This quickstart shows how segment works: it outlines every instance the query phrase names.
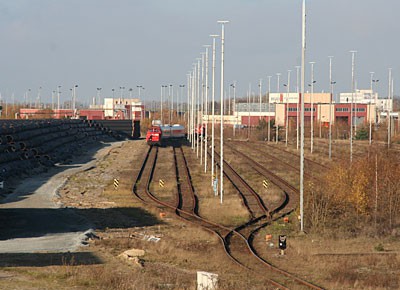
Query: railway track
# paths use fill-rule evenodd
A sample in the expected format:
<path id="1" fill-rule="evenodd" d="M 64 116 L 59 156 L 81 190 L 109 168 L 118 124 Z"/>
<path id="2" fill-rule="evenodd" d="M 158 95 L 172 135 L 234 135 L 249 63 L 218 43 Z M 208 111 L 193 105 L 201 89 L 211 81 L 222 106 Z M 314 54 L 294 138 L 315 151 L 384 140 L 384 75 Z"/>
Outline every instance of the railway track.
<path id="1" fill-rule="evenodd" d="M 213 222 L 204 219 L 198 215 L 197 210 L 198 205 L 196 196 L 191 182 L 190 173 L 182 148 L 174 148 L 174 154 L 176 177 L 178 188 L 174 202 L 167 202 L 158 200 L 149 190 L 157 159 L 158 148 L 150 147 L 139 172 L 133 190 L 134 194 L 142 201 L 157 206 L 155 207 L 166 209 L 175 212 L 178 217 L 188 222 L 201 227 L 217 235 L 220 239 L 224 247 L 225 252 L 236 264 L 260 277 L 275 289 L 323 289 L 274 266 L 265 261 L 259 256 L 251 245 L 253 234 L 268 223 L 270 219 L 268 211 L 261 201 L 257 201 L 256 197 L 249 195 L 244 195 L 245 203 L 252 214 L 249 222 L 235 229 L 231 229 Z M 234 173 L 230 171 L 231 177 L 236 183 L 241 178 L 238 174 L 234 177 Z M 247 198 L 254 201 L 249 202 Z"/>
<path id="2" fill-rule="evenodd" d="M 251 167 L 261 175 L 268 179 L 273 183 L 284 191 L 286 197 L 282 204 L 278 206 L 270 211 L 271 216 L 274 217 L 274 215 L 279 213 L 280 217 L 289 213 L 293 211 L 297 206 L 299 198 L 299 190 L 288 182 L 268 169 L 257 161 L 240 151 L 233 147 L 227 143 L 224 144 L 236 154 L 243 157 L 250 165 Z"/>
<path id="3" fill-rule="evenodd" d="M 244 203 L 250 212 L 266 211 L 267 215 L 262 215 L 257 218 L 253 218 L 247 223 L 234 229 L 240 235 L 233 235 L 234 231 L 226 237 L 229 245 L 229 251 L 237 253 L 246 253 L 246 257 L 243 257 L 239 260 L 255 273 L 264 273 L 266 269 L 275 274 L 279 274 L 278 278 L 275 275 L 274 279 L 285 285 L 291 285 L 290 289 L 299 289 L 299 284 L 308 288 L 315 289 L 322 289 L 318 287 L 270 264 L 259 256 L 252 244 L 253 239 L 256 233 L 261 229 L 269 225 L 271 221 L 271 214 L 280 212 L 279 218 L 295 209 L 296 204 L 289 202 L 289 195 L 285 192 L 285 198 L 280 206 L 276 207 L 270 213 L 267 209 L 259 196 L 235 170 L 224 160 L 224 175 L 232 182 L 244 201 Z M 298 190 L 293 187 L 287 182 L 266 169 L 255 161 L 251 159 L 252 164 L 259 173 L 274 178 L 278 186 L 286 188 L 286 191 L 290 191 L 298 194 Z M 244 245 L 237 241 L 241 239 L 245 240 L 247 248 L 242 246 Z M 215 151 L 216 162 L 220 161 L 220 155 Z M 282 211 L 289 203 L 291 210 Z M 249 261 L 249 257 L 256 258 L 259 263 L 255 263 L 253 259 Z M 253 199 L 260 200 L 260 202 L 248 202 Z M 239 150 L 237 153 L 242 154 Z M 284 275 L 284 280 L 281 279 Z"/>

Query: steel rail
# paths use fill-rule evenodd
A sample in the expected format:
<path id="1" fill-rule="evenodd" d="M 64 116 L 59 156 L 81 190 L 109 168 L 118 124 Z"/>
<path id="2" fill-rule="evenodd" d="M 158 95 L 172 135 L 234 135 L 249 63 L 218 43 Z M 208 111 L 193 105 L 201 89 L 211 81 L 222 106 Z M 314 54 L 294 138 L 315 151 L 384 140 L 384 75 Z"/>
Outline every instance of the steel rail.
<path id="1" fill-rule="evenodd" d="M 322 289 L 322 288 L 302 279 L 269 263 L 260 257 L 252 245 L 252 241 L 254 234 L 262 228 L 270 224 L 271 220 L 269 218 L 265 221 L 263 215 L 261 217 L 238 227 L 235 230 L 244 241 L 245 239 L 246 247 L 240 246 L 237 252 L 247 251 L 266 267 L 275 272 L 297 283 L 308 287 L 312 289 Z M 278 185 L 282 188 L 288 189 L 294 193 L 299 191 L 292 186 L 288 182 L 268 171 L 261 165 L 257 162 L 251 159 L 252 163 L 256 166 L 256 170 L 260 173 L 266 175 L 277 181 Z M 230 174 L 240 178 L 238 180 L 245 182 L 247 186 L 251 188 L 229 164 L 224 160 L 224 175 L 233 183 L 235 182 Z M 262 273 L 263 269 L 253 263 L 247 267 L 251 269 L 256 273 Z M 273 212 L 277 212 L 282 207 L 289 202 L 289 197 L 285 191 L 285 197 L 282 205 L 278 206 Z M 238 235 L 234 236 L 231 233 L 226 239 L 227 243 L 232 245 L 232 239 L 238 237 Z M 296 208 L 294 207 L 282 215 L 285 215 L 294 210 Z M 247 158 L 242 152 L 235 150 L 240 154 Z M 251 189 L 258 197 L 260 196 Z M 248 195 L 241 195 L 244 198 Z M 217 152 L 214 153 L 219 156 Z"/>
<path id="2" fill-rule="evenodd" d="M 196 200 L 191 182 L 189 170 L 184 155 L 181 157 L 175 156 L 176 167 L 176 171 L 179 176 L 176 180 L 180 183 L 185 181 L 191 184 L 184 188 L 189 188 L 189 194 L 182 195 L 182 188 L 179 184 L 178 188 L 182 196 L 176 199 L 180 201 L 173 204 L 158 200 L 149 190 L 150 184 L 155 167 L 157 158 L 157 150 L 154 154 L 150 148 L 139 173 L 133 189 L 138 197 L 139 184 L 142 188 L 142 193 L 145 192 L 148 200 L 143 197 L 139 197 L 142 201 L 146 202 L 151 201 L 164 208 L 168 208 L 176 213 L 178 217 L 188 222 L 202 227 L 218 236 L 223 244 L 226 255 L 238 265 L 249 270 L 253 273 L 258 275 L 262 275 L 266 282 L 281 289 L 290 289 L 279 282 L 265 277 L 264 267 L 267 266 L 275 273 L 282 275 L 295 282 L 304 285 L 313 289 L 322 289 L 320 288 L 310 287 L 306 282 L 292 275 L 265 262 L 257 254 L 249 243 L 249 239 L 244 234 L 240 233 L 244 228 L 248 228 L 248 224 L 240 226 L 236 229 L 230 229 L 224 226 L 206 220 L 197 215 L 196 210 L 196 205 L 193 206 L 193 201 Z M 250 265 L 240 261 L 243 257 L 237 257 L 237 252 L 249 257 L 249 253 L 257 258 L 256 261 L 261 262 L 263 266 L 259 265 L 255 268 L 254 260 Z M 260 227 L 258 223 L 265 225 L 262 219 L 266 217 L 259 218 L 249 221 L 256 229 Z M 146 177 L 147 174 L 147 180 L 146 184 L 142 184 L 140 180 Z M 177 161 L 185 162 L 185 166 L 178 166 Z M 151 169 L 146 169 L 146 163 L 151 165 Z M 189 197 L 190 201 L 186 203 L 183 199 Z M 183 167 L 184 178 L 180 177 Z M 185 207 L 186 211 L 175 206 Z M 233 248 L 235 248 L 235 254 L 233 254 Z M 268 275 L 274 275 L 272 272 Z M 252 233 L 254 230 L 250 230 Z"/>
<path id="3" fill-rule="evenodd" d="M 241 234 L 232 229 L 226 227 L 209 221 L 202 218 L 195 213 L 196 205 L 191 207 L 188 211 L 178 208 L 173 204 L 158 200 L 149 190 L 151 179 L 155 168 L 157 157 L 156 158 L 158 147 L 155 151 L 151 146 L 145 157 L 140 170 L 137 175 L 135 183 L 133 187 L 134 194 L 144 203 L 156 203 L 156 206 L 166 208 L 176 213 L 179 218 L 194 225 L 199 226 L 212 233 L 217 235 L 223 245 L 224 250 L 227 255 L 234 263 L 240 267 L 252 271 L 248 267 L 243 264 L 230 253 L 228 246 L 229 241 L 225 238 L 230 234 L 237 235 L 243 238 Z M 182 181 L 190 182 L 189 188 L 191 188 L 190 192 L 194 194 L 193 187 L 191 184 L 190 174 L 185 158 L 179 158 L 179 157 L 174 160 L 180 159 L 186 163 L 186 167 L 184 170 L 184 174 L 187 178 L 177 178 Z M 270 279 L 263 277 L 266 282 L 280 289 L 289 289 L 283 285 Z M 146 179 L 145 184 L 140 180 Z M 177 203 L 181 205 L 184 203 Z"/>

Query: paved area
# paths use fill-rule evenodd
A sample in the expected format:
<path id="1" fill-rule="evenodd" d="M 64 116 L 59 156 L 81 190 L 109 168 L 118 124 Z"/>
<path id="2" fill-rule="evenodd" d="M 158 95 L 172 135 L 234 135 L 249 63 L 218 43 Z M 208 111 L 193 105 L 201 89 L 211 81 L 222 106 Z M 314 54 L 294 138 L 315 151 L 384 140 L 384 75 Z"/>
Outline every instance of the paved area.
<path id="1" fill-rule="evenodd" d="M 87 238 L 93 230 L 91 223 L 80 215 L 80 209 L 66 208 L 58 204 L 53 201 L 59 188 L 66 182 L 67 178 L 75 173 L 89 168 L 95 165 L 96 160 L 106 155 L 110 149 L 116 146 L 120 146 L 121 141 L 107 145 L 99 150 L 93 149 L 83 156 L 79 157 L 79 163 L 73 163 L 70 165 L 61 165 L 51 169 L 47 173 L 37 176 L 25 179 L 17 186 L 14 192 L 1 201 L 0 206 L 0 253 L 23 253 L 46 252 L 59 252 L 76 251 L 80 246 L 84 245 Z"/>

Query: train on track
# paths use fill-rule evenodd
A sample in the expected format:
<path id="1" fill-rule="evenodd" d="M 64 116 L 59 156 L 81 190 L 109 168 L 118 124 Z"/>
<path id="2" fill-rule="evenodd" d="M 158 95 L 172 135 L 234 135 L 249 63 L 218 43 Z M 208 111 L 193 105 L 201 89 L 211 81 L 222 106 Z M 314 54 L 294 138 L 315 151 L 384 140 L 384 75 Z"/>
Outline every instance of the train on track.
<path id="1" fill-rule="evenodd" d="M 180 143 L 184 141 L 187 135 L 185 127 L 179 124 L 170 125 L 166 124 L 167 125 L 162 125 L 158 122 L 153 121 L 152 126 L 147 132 L 146 137 L 146 141 L 148 145 L 157 145 L 161 146 L 171 142 L 176 143 Z"/>

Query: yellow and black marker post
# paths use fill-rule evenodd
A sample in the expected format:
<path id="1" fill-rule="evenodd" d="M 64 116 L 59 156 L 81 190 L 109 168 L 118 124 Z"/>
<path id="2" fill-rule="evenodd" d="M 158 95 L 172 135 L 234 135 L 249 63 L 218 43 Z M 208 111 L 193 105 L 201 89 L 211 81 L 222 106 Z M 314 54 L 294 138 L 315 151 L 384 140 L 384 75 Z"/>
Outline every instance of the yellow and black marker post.
<path id="1" fill-rule="evenodd" d="M 114 177 L 113 186 L 114 184 L 114 189 L 117 190 L 119 185 L 119 179 L 115 178 Z"/>

